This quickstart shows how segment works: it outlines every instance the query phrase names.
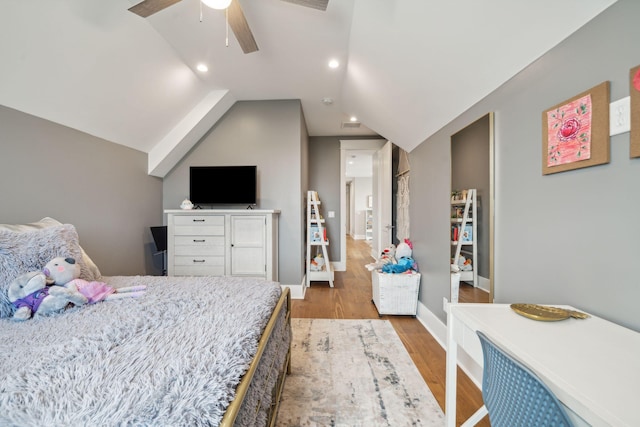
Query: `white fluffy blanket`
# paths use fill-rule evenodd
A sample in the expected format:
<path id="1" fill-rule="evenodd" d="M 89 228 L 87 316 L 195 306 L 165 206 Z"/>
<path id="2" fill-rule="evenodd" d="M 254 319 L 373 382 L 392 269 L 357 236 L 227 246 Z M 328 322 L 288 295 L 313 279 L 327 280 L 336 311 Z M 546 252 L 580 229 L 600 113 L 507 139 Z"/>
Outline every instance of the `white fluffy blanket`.
<path id="1" fill-rule="evenodd" d="M 21 323 L 6 319 L 0 319 L 0 425 L 5 426 L 152 426 L 179 426 L 218 425 L 241 377 L 248 367 L 257 348 L 257 343 L 281 292 L 279 284 L 255 279 L 196 277 L 185 278 L 135 276 L 103 278 L 114 287 L 148 285 L 146 295 L 140 298 L 109 301 L 71 309 L 55 316 L 37 318 Z"/>

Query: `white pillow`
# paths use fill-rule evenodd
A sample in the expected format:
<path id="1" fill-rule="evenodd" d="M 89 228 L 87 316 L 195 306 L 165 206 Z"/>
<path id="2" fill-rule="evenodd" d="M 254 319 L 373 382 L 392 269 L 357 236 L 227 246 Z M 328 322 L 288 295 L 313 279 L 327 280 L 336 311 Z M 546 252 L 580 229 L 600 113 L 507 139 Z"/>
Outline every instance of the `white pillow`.
<path id="1" fill-rule="evenodd" d="M 0 231 L 5 230 L 16 232 L 26 232 L 56 226 L 63 225 L 62 223 L 50 217 L 46 217 L 37 222 L 25 224 L 0 224 Z M 97 280 L 102 276 L 97 266 L 88 255 L 80 245 L 80 247 L 82 260 L 89 276 L 93 277 L 93 279 L 84 278 L 87 280 Z"/>

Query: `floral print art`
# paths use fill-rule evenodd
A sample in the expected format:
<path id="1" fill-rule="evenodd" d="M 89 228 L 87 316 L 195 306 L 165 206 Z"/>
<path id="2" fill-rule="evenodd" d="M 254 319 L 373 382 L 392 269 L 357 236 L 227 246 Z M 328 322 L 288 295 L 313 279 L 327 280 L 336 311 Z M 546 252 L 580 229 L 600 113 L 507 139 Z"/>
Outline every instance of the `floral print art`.
<path id="1" fill-rule="evenodd" d="M 547 112 L 547 163 L 548 167 L 590 159 L 591 153 L 592 100 L 590 94 L 570 102 L 554 110 Z"/>

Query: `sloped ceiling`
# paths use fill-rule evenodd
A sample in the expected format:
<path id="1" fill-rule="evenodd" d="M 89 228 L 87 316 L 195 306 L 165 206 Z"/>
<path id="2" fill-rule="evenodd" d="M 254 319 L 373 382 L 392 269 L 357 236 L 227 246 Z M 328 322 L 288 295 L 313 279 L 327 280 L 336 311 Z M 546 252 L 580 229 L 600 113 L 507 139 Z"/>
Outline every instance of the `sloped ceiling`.
<path id="1" fill-rule="evenodd" d="M 310 136 L 379 134 L 409 151 L 614 2 L 610 0 L 578 0 L 517 2 L 506 0 L 459 0 L 454 2 L 418 0 L 330 0 L 326 13 L 277 0 L 240 0 L 260 51 L 244 55 L 230 32 L 228 48 L 225 44 L 225 13 L 202 7 L 198 0 L 185 0 L 146 19 L 126 11 L 136 0 L 5 0 L 0 3 L 0 104 L 148 153 L 150 173 L 161 177 L 236 100 L 279 99 L 301 99 Z M 360 129 L 345 129 L 340 126 L 353 114 L 364 124 Z M 334 71 L 325 66 L 330 58 L 339 58 L 342 66 Z M 207 63 L 209 70 L 205 75 L 194 69 L 199 62 Z M 320 101 L 328 96 L 334 100 L 329 106 Z"/>

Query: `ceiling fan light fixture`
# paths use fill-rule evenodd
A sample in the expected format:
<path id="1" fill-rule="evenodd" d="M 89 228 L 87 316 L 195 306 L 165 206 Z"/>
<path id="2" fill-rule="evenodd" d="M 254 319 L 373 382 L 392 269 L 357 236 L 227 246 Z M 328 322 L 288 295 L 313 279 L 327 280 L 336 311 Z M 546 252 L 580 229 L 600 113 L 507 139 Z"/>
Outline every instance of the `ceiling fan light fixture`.
<path id="1" fill-rule="evenodd" d="M 211 8 L 221 10 L 228 8 L 231 3 L 232 0 L 201 0 L 205 5 Z"/>

